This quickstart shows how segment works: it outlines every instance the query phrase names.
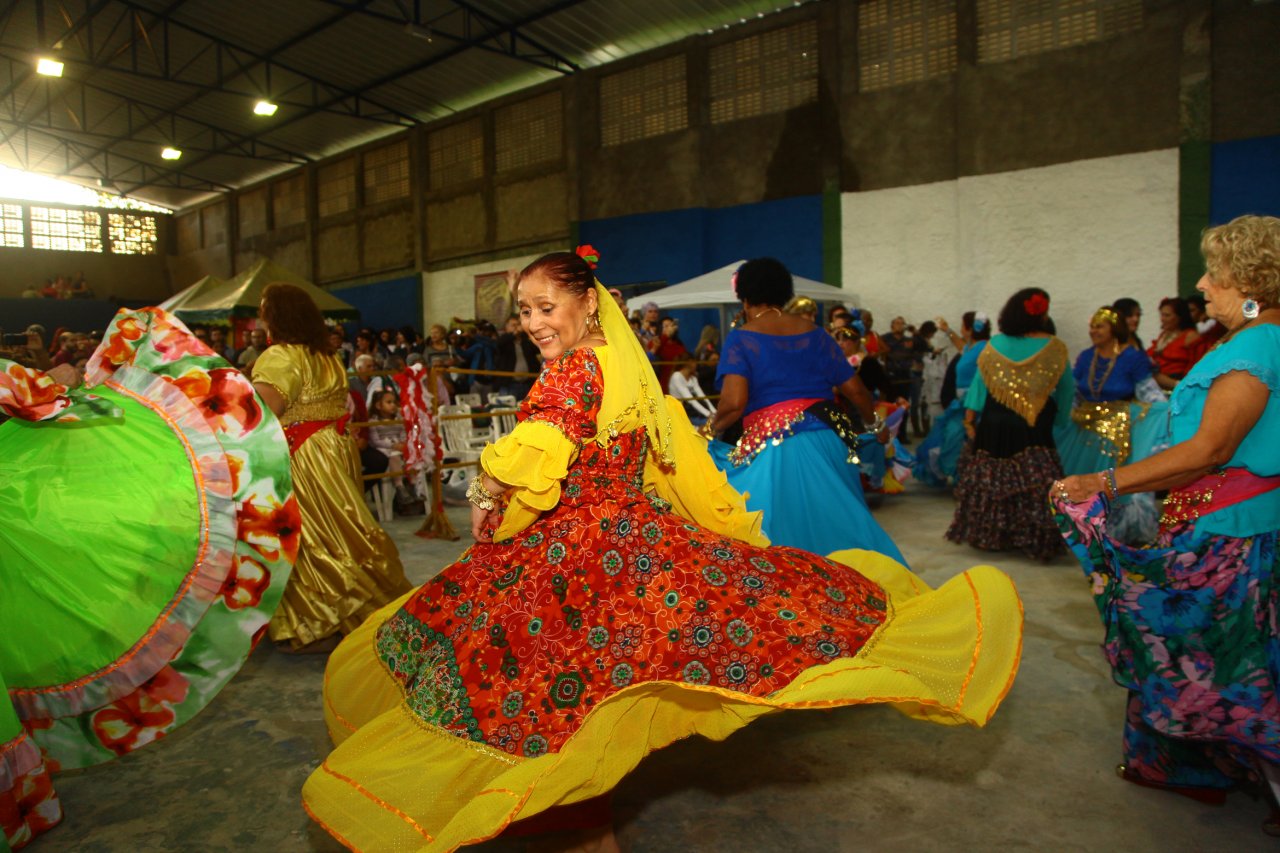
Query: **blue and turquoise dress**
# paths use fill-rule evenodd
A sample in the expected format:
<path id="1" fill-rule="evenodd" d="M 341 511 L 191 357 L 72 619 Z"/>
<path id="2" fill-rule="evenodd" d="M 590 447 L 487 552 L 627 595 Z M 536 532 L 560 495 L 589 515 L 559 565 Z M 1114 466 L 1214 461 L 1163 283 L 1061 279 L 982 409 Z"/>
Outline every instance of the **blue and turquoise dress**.
<path id="1" fill-rule="evenodd" d="M 726 375 L 740 375 L 748 381 L 748 401 L 744 414 L 744 434 L 735 447 L 716 440 L 709 445 L 713 457 L 733 487 L 747 496 L 747 509 L 763 511 L 763 529 L 773 544 L 795 547 L 821 555 L 852 548 L 874 550 L 906 565 L 902 552 L 873 517 L 865 501 L 856 454 L 849 445 L 857 440 L 857 428 L 848 429 L 848 418 L 829 417 L 833 390 L 856 374 L 827 332 L 817 328 L 797 335 L 772 335 L 737 329 L 726 340 L 717 373 L 718 387 Z"/>
<path id="2" fill-rule="evenodd" d="M 1212 385 L 1220 377 L 1233 372 L 1247 373 L 1266 386 L 1269 395 L 1261 417 L 1241 442 L 1226 467 L 1170 494 L 1156 545 L 1140 548 L 1127 546 L 1111 535 L 1108 502 L 1100 495 L 1082 505 L 1056 502 L 1057 522 L 1066 541 L 1093 582 L 1093 594 L 1105 627 L 1104 651 L 1112 667 L 1114 680 L 1129 691 L 1123 750 L 1128 773 L 1141 780 L 1172 787 L 1230 787 L 1261 763 L 1280 764 L 1280 641 L 1280 595 L 1276 581 L 1280 519 L 1280 347 L 1280 326 L 1263 325 L 1245 329 L 1201 359 L 1174 390 L 1169 403 L 1172 444 L 1184 443 L 1196 433 Z M 1254 496 L 1229 504 L 1227 479 L 1234 474 L 1253 486 Z"/>
<path id="3" fill-rule="evenodd" d="M 1141 460 L 1168 446 L 1168 401 L 1143 402 L 1138 400 L 1140 386 L 1145 383 L 1153 385 L 1153 367 L 1147 355 L 1136 347 L 1125 347 L 1112 359 L 1101 357 L 1092 346 L 1080 353 L 1072 371 L 1077 393 L 1071 419 L 1055 426 L 1055 439 L 1065 475 L 1091 473 Z M 1151 544 L 1156 534 L 1158 514 L 1153 495 L 1125 495 L 1113 503 L 1111 514 L 1111 536 L 1131 544 Z"/>
<path id="4" fill-rule="evenodd" d="M 988 342 L 983 340 L 970 343 L 957 360 L 955 368 L 956 397 L 936 419 L 929 433 L 916 450 L 916 462 L 913 472 L 917 480 L 930 486 L 947 487 L 954 485 L 958 462 L 966 440 L 963 424 L 965 407 L 964 398 L 977 372 L 977 360 Z"/>

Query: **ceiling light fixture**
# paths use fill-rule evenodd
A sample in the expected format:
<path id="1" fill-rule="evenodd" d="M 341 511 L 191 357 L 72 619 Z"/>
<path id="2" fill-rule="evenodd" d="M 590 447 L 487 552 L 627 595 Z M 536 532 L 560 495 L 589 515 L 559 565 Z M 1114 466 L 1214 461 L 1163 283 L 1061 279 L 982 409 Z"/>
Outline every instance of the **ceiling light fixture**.
<path id="1" fill-rule="evenodd" d="M 433 40 L 432 32 L 430 28 L 410 22 L 405 25 L 405 32 L 411 36 L 423 39 L 431 44 Z"/>
<path id="2" fill-rule="evenodd" d="M 161 153 L 162 159 L 169 160 L 178 160 L 182 155 L 182 151 L 172 147 L 164 147 Z"/>
<path id="3" fill-rule="evenodd" d="M 253 111 L 256 115 L 267 117 L 273 116 L 278 109 L 278 105 L 266 100 L 258 100 L 254 106 Z"/>
<path id="4" fill-rule="evenodd" d="M 63 73 L 64 63 L 50 58 L 40 57 L 37 62 L 36 69 L 38 74 L 54 77 L 61 77 Z"/>

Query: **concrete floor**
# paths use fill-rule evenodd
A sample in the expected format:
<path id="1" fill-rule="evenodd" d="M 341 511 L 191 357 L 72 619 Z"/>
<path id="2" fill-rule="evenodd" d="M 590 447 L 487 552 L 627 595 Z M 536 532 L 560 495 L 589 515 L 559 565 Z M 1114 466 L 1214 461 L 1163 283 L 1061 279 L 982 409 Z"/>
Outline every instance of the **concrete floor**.
<path id="1" fill-rule="evenodd" d="M 649 757 L 615 792 L 618 839 L 625 851 L 962 851 L 981 850 L 1254 851 L 1280 847 L 1258 829 L 1268 808 L 1242 792 L 1218 808 L 1122 782 L 1112 771 L 1119 757 L 1124 691 L 1113 685 L 1098 649 L 1101 628 L 1079 567 L 1066 556 L 1047 566 L 1012 556 L 982 554 L 942 539 L 952 508 L 950 496 L 913 487 L 907 494 L 888 499 L 876 514 L 920 575 L 934 587 L 973 563 L 992 562 L 1015 578 L 1027 609 L 1024 655 L 1017 683 L 986 729 L 944 727 L 912 721 L 884 707 L 786 713 L 763 719 L 721 743 L 687 740 Z M 299 803 L 299 787 L 329 749 L 320 707 L 323 657 L 287 657 L 264 645 L 206 711 L 168 739 L 108 765 L 62 774 L 56 781 L 66 812 L 65 823 L 27 848 L 32 851 L 338 851 L 343 849 L 307 819 Z M 416 539 L 417 519 L 398 519 L 390 526 L 412 580 L 422 582 L 456 557 L 466 543 Z M 476 849 L 491 853 L 523 850 L 525 845 L 495 840 Z M 454 526 L 465 531 L 466 510 L 452 509 Z"/>

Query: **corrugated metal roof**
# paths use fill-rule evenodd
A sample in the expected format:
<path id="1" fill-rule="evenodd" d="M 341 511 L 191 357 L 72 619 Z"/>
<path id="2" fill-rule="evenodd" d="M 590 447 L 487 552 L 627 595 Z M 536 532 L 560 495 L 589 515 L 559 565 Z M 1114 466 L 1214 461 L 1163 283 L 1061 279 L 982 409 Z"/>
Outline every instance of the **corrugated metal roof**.
<path id="1" fill-rule="evenodd" d="M 99 179 L 153 203 L 180 208 L 204 202 L 211 194 L 247 185 L 304 161 L 320 159 L 416 124 L 440 119 L 489 99 L 700 34 L 800 5 L 796 0 L 513 0 L 460 5 L 452 0 L 420 0 L 411 6 L 392 0 L 111 0 L 91 10 L 68 4 L 69 21 L 46 14 L 42 45 L 35 3 L 15 4 L 0 27 L 0 163 L 97 185 Z M 67 64 L 62 80 L 38 77 L 31 71 L 35 56 L 55 53 Z M 252 115 L 253 101 L 268 94 L 280 105 L 275 117 L 264 119 Z M 176 164 L 158 158 L 164 143 L 184 149 Z M 411 26 L 404 16 L 412 7 L 421 13 Z"/>

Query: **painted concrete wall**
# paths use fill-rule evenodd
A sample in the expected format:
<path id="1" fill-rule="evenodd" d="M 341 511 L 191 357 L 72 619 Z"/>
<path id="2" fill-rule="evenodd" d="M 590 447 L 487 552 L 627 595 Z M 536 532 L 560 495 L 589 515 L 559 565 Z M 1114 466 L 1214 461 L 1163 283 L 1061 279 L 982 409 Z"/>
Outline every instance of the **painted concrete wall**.
<path id="1" fill-rule="evenodd" d="M 859 293 L 875 314 L 877 330 L 887 330 L 891 318 L 899 313 L 915 324 L 940 314 L 956 324 L 964 310 L 981 309 L 995 317 L 1010 294 L 1023 286 L 1042 286 L 1052 295 L 1052 317 L 1073 354 L 1088 345 L 1087 320 L 1098 306 L 1125 295 L 1138 299 L 1146 313 L 1139 333 L 1148 340 L 1158 328 L 1156 307 L 1160 298 L 1175 294 L 1178 253 L 1178 151 L 1170 149 L 1077 162 L 910 187 L 842 195 L 842 214 L 844 286 Z"/>
<path id="2" fill-rule="evenodd" d="M 452 317 L 467 319 L 475 316 L 475 275 L 522 268 L 545 253 L 539 252 L 534 254 L 520 255 L 441 270 L 423 273 L 423 313 L 422 326 L 424 330 L 436 322 L 447 326 Z"/>

